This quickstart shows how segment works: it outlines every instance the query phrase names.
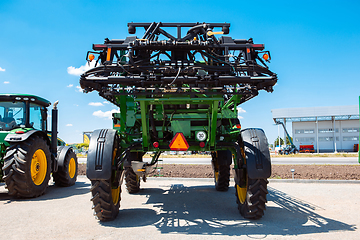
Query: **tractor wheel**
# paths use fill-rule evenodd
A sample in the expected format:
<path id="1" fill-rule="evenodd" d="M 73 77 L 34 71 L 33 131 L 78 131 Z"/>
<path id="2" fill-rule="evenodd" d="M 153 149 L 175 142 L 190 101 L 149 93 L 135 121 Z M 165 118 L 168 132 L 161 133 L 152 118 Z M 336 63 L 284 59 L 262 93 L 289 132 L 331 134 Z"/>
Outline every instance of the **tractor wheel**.
<path id="1" fill-rule="evenodd" d="M 114 220 L 117 216 L 119 212 L 121 196 L 121 186 L 113 186 L 112 182 L 110 180 L 95 180 L 91 181 L 91 185 L 92 185 L 90 190 L 92 194 L 91 202 L 93 202 L 93 206 L 94 214 L 97 219 L 101 221 L 109 221 Z"/>
<path id="2" fill-rule="evenodd" d="M 91 200 L 93 203 L 94 216 L 101 221 L 109 221 L 114 220 L 117 216 L 119 212 L 121 196 L 121 180 L 123 176 L 123 170 L 119 171 L 114 171 L 113 169 L 110 179 L 104 180 L 91 180 L 91 186 L 90 190 L 92 194 Z M 113 148 L 113 157 L 112 161 L 116 160 L 117 154 L 117 143 L 115 140 Z"/>
<path id="3" fill-rule="evenodd" d="M 4 177 L 9 193 L 9 195 L 17 197 L 37 197 L 43 194 L 47 188 L 50 177 L 51 167 L 51 159 L 49 147 L 44 139 L 38 136 L 32 136 L 23 142 L 14 143 L 6 149 L 6 154 L 4 158 Z"/>
<path id="4" fill-rule="evenodd" d="M 132 194 L 137 193 L 140 191 L 140 177 L 137 175 L 135 173 L 131 167 L 130 167 L 125 170 L 125 176 L 126 186 L 128 193 Z"/>
<path id="5" fill-rule="evenodd" d="M 140 191 L 140 177 L 137 175 L 136 174 L 131 167 L 126 167 L 125 170 L 125 176 L 126 186 L 128 193 L 132 194 L 137 193 Z M 131 161 L 137 161 L 141 162 L 142 160 L 143 153 L 139 152 L 131 152 L 127 154 L 128 161 L 131 165 Z"/>
<path id="6" fill-rule="evenodd" d="M 237 199 L 238 209 L 240 213 L 244 218 L 251 219 L 258 219 L 262 217 L 266 208 L 265 205 L 267 201 L 266 196 L 268 192 L 267 189 L 267 183 L 268 183 L 267 179 L 253 179 L 247 178 L 246 185 L 242 187 L 235 183 L 236 192 L 235 194 Z"/>
<path id="7" fill-rule="evenodd" d="M 212 164 L 214 172 L 215 189 L 218 191 L 227 191 L 229 187 L 230 175 L 230 168 L 232 157 L 231 152 L 226 150 L 224 151 L 217 151 L 217 153 L 214 153 L 213 156 Z M 219 164 L 219 160 L 220 158 L 221 160 L 220 162 L 223 164 Z"/>
<path id="8" fill-rule="evenodd" d="M 55 185 L 63 187 L 66 187 L 74 185 L 76 181 L 78 172 L 78 164 L 76 155 L 72 149 L 70 149 L 66 154 L 64 159 L 63 166 L 59 167 L 58 171 L 53 173 L 53 179 L 55 183 Z"/>

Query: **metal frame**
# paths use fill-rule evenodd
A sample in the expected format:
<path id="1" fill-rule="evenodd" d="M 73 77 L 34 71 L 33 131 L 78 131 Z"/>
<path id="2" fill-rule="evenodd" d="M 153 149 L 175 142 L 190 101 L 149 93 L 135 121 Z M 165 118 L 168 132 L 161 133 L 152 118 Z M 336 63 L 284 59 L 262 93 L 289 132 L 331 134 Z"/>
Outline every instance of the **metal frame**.
<path id="1" fill-rule="evenodd" d="M 118 131 L 120 138 L 120 145 L 123 150 L 131 146 L 131 151 L 168 151 L 170 142 L 175 133 L 183 128 L 186 133 L 185 137 L 189 144 L 189 151 L 204 151 L 231 150 L 237 159 L 239 157 L 234 145 L 238 140 L 241 128 L 236 128 L 238 122 L 236 106 L 258 95 L 258 91 L 263 90 L 272 92 L 277 80 L 277 75 L 269 70 L 265 62 L 271 59 L 269 51 L 264 51 L 264 44 L 255 44 L 252 39 L 234 39 L 225 35 L 229 33 L 230 23 L 170 23 L 154 22 L 152 23 L 128 23 L 129 33 L 134 35 L 138 28 L 144 28 L 144 33 L 141 38 L 130 36 L 123 39 L 105 39 L 104 44 L 93 44 L 93 51 L 89 51 L 85 57 L 89 61 L 90 54 L 97 55 L 95 67 L 81 75 L 80 84 L 85 92 L 97 91 L 99 95 L 120 108 L 120 113 L 113 114 L 114 128 Z M 201 129 L 208 132 L 204 147 L 200 147 L 193 134 Z M 167 28 L 176 29 L 177 36 L 171 35 Z M 158 143 L 158 147 L 152 146 L 154 142 Z M 217 38 L 218 33 L 223 36 Z"/>

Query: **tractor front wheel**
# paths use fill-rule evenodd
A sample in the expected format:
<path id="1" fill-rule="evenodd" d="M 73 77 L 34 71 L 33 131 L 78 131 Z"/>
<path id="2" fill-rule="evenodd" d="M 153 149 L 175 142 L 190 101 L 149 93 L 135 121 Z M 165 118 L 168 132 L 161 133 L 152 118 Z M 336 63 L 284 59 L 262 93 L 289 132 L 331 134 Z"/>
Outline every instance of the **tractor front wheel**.
<path id="1" fill-rule="evenodd" d="M 39 136 L 32 136 L 23 142 L 13 143 L 7 148 L 5 157 L 4 158 L 4 164 L 3 168 L 4 172 L 4 178 L 9 195 L 17 197 L 37 197 L 43 194 L 47 188 L 50 177 L 51 168 L 50 159 L 51 159 L 49 147 L 44 139 Z"/>
<path id="2" fill-rule="evenodd" d="M 65 158 L 63 162 L 63 166 L 59 166 L 59 167 L 58 171 L 53 173 L 53 179 L 55 183 L 55 185 L 63 187 L 66 187 L 74 185 L 76 181 L 78 172 L 78 164 L 76 155 L 72 149 L 71 149 L 69 150 L 68 150 L 65 156 Z"/>

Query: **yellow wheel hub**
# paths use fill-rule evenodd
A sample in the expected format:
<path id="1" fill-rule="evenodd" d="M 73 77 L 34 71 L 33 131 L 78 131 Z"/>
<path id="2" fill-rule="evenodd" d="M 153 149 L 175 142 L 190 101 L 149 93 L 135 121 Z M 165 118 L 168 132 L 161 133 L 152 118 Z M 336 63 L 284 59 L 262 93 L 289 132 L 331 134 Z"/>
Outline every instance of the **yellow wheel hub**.
<path id="1" fill-rule="evenodd" d="M 43 150 L 39 149 L 33 154 L 33 155 L 31 163 L 31 178 L 35 185 L 41 185 L 43 182 L 46 176 L 47 170 L 47 161 L 46 156 Z"/>
<path id="2" fill-rule="evenodd" d="M 216 170 L 214 174 L 215 176 L 215 182 L 218 182 L 219 172 L 217 171 Z"/>
<path id="3" fill-rule="evenodd" d="M 74 158 L 71 158 L 69 162 L 68 169 L 68 171 L 70 178 L 74 178 L 76 171 L 76 163 Z"/>
<path id="4" fill-rule="evenodd" d="M 120 186 L 116 187 L 118 188 L 112 189 L 111 190 L 111 191 L 113 203 L 115 205 L 119 202 L 120 196 Z M 115 165 L 115 161 L 117 152 L 117 148 L 114 148 L 113 153 L 113 162 Z"/>
<path id="5" fill-rule="evenodd" d="M 237 193 L 238 198 L 241 204 L 244 204 L 246 200 L 247 192 L 247 188 L 245 187 L 243 188 L 238 185 L 236 185 Z"/>
<path id="6" fill-rule="evenodd" d="M 119 202 L 120 194 L 120 185 L 118 188 L 114 189 L 111 190 L 112 198 L 114 205 L 115 205 Z"/>

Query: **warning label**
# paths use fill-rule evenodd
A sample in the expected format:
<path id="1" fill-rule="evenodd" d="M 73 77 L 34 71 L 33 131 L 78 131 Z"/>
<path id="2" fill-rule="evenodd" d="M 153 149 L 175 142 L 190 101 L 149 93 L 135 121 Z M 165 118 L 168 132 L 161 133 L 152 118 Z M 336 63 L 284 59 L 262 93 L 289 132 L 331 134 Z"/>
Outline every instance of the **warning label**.
<path id="1" fill-rule="evenodd" d="M 176 134 L 172 140 L 169 146 L 171 150 L 176 151 L 187 151 L 189 147 L 189 146 L 183 134 L 184 133 L 176 133 Z"/>

